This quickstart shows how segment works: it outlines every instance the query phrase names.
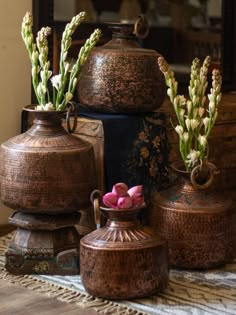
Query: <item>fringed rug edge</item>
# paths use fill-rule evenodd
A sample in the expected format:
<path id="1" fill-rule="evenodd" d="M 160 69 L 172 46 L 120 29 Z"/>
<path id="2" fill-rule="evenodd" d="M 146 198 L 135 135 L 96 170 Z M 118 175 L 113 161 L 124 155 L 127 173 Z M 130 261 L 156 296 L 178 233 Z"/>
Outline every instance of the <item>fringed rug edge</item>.
<path id="1" fill-rule="evenodd" d="M 49 297 L 58 299 L 60 301 L 70 303 L 75 303 L 78 307 L 85 308 L 91 308 L 97 312 L 101 314 L 112 315 L 148 315 L 148 314 L 120 304 L 113 301 L 106 300 L 101 298 L 97 298 L 85 293 L 79 292 L 77 289 L 76 291 L 67 287 L 44 280 L 35 278 L 34 275 L 14 275 L 9 273 L 4 267 L 0 266 L 0 279 L 5 280 L 13 284 L 19 285 L 37 292 L 45 294 Z M 2 242 L 0 249 L 0 256 L 3 256 L 5 251 L 7 247 L 7 243 L 10 239 L 10 235 L 8 233 L 6 236 L 0 238 Z"/>

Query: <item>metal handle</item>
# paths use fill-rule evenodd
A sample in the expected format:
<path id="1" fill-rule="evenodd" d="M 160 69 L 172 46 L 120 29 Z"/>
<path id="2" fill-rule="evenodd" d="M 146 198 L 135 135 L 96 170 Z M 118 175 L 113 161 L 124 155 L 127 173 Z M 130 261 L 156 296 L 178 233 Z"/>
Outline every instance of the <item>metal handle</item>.
<path id="1" fill-rule="evenodd" d="M 67 130 L 69 133 L 73 133 L 76 129 L 77 125 L 77 116 L 76 103 L 74 102 L 68 102 L 67 108 L 66 121 Z M 73 125 L 71 129 L 70 120 L 70 116 L 73 114 L 74 118 L 73 123 Z"/>
<path id="2" fill-rule="evenodd" d="M 142 39 L 146 38 L 149 33 L 149 26 L 148 21 L 145 15 L 139 15 L 137 20 L 136 21 L 134 25 L 134 29 L 133 33 L 137 38 Z"/>
<path id="3" fill-rule="evenodd" d="M 202 163 L 202 164 L 195 166 L 192 171 L 190 177 L 192 185 L 196 188 L 201 189 L 205 189 L 211 186 L 212 183 L 215 175 L 219 174 L 219 171 L 214 164 L 208 162 L 207 159 L 204 159 Z M 200 177 L 204 179 L 204 181 L 203 183 L 199 183 L 199 180 L 196 179 Z"/>
<path id="4" fill-rule="evenodd" d="M 100 228 L 101 224 L 101 220 L 100 203 L 101 195 L 102 195 L 101 191 L 97 190 L 95 190 L 91 193 L 90 198 L 90 200 L 93 205 L 94 211 L 94 215 L 95 223 L 97 228 Z"/>

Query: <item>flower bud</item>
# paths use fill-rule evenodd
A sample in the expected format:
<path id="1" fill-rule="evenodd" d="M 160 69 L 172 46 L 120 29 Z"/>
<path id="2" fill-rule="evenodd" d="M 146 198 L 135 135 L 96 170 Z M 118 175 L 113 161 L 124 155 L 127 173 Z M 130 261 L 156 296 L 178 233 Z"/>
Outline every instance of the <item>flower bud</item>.
<path id="1" fill-rule="evenodd" d="M 117 205 L 118 198 L 117 195 L 111 192 L 106 193 L 103 197 L 103 204 L 108 207 L 111 208 L 115 208 Z"/>
<path id="2" fill-rule="evenodd" d="M 32 54 L 32 60 L 34 64 L 37 64 L 39 56 L 37 51 L 33 51 Z"/>
<path id="3" fill-rule="evenodd" d="M 210 94 L 208 94 L 208 98 L 210 102 L 213 101 L 214 101 L 214 95 Z"/>
<path id="4" fill-rule="evenodd" d="M 193 149 L 193 151 L 192 149 L 188 155 L 188 157 L 193 164 L 196 160 L 197 160 L 200 155 L 200 152 Z"/>
<path id="5" fill-rule="evenodd" d="M 42 85 L 40 82 L 37 87 L 37 93 L 41 98 L 42 94 Z"/>
<path id="6" fill-rule="evenodd" d="M 178 134 L 181 139 L 183 136 L 183 127 L 179 125 L 178 124 L 175 128 L 175 130 Z"/>
<path id="7" fill-rule="evenodd" d="M 167 90 L 167 94 L 170 98 L 171 100 L 173 98 L 173 94 L 171 88 L 168 88 Z"/>
<path id="8" fill-rule="evenodd" d="M 193 105 L 196 106 L 197 102 L 198 104 L 199 99 L 196 95 L 193 95 Z"/>
<path id="9" fill-rule="evenodd" d="M 132 203 L 134 206 L 141 206 L 144 202 L 144 197 L 142 193 L 143 187 L 142 185 L 138 185 L 133 187 L 128 190 L 128 195 L 131 197 Z"/>
<path id="10" fill-rule="evenodd" d="M 198 112 L 199 116 L 202 117 L 205 111 L 205 108 L 203 107 L 199 107 Z"/>
<path id="11" fill-rule="evenodd" d="M 175 97 L 173 102 L 174 108 L 176 110 L 176 112 L 179 106 L 179 101 L 178 97 Z"/>
<path id="12" fill-rule="evenodd" d="M 209 111 L 212 113 L 214 113 L 215 109 L 215 102 L 214 101 L 210 101 L 209 104 Z"/>
<path id="13" fill-rule="evenodd" d="M 182 120 L 184 118 L 185 110 L 184 108 L 181 108 L 179 112 L 179 114 Z"/>
<path id="14" fill-rule="evenodd" d="M 72 85 L 73 91 L 75 89 L 78 82 L 78 79 L 76 78 L 74 78 L 73 83 L 73 87 Z"/>
<path id="15" fill-rule="evenodd" d="M 32 77 L 33 78 L 35 78 L 36 77 L 38 73 L 37 72 L 37 67 L 35 66 L 33 66 L 31 71 Z"/>
<path id="16" fill-rule="evenodd" d="M 70 66 L 69 62 L 65 62 L 64 64 L 65 68 L 65 72 L 66 74 L 69 70 Z"/>
<path id="17" fill-rule="evenodd" d="M 218 94 L 216 98 L 217 104 L 221 101 L 222 95 L 222 93 L 219 94 L 219 96 Z"/>
<path id="18" fill-rule="evenodd" d="M 127 192 L 132 199 L 132 197 L 133 195 L 138 194 L 142 194 L 143 190 L 143 186 L 141 185 L 136 185 L 138 186 L 134 186 L 127 191 Z"/>
<path id="19" fill-rule="evenodd" d="M 27 42 L 28 47 L 29 46 L 31 46 L 33 42 L 33 37 L 30 33 L 30 36 L 29 34 L 26 40 Z"/>
<path id="20" fill-rule="evenodd" d="M 216 108 L 213 119 L 214 121 L 214 123 L 217 118 L 218 114 L 218 110 Z"/>
<path id="21" fill-rule="evenodd" d="M 127 185 L 124 183 L 118 183 L 114 185 L 112 189 L 112 193 L 116 194 L 118 197 L 125 196 L 127 195 L 128 189 Z"/>
<path id="22" fill-rule="evenodd" d="M 190 113 L 192 109 L 192 103 L 189 99 L 187 102 L 187 109 L 188 113 Z"/>
<path id="23" fill-rule="evenodd" d="M 65 100 L 66 104 L 73 98 L 73 94 L 69 92 L 68 91 L 65 95 Z"/>
<path id="24" fill-rule="evenodd" d="M 205 104 L 206 100 L 206 96 L 204 95 L 202 98 L 202 106 Z"/>
<path id="25" fill-rule="evenodd" d="M 204 119 L 203 117 L 203 123 L 205 127 L 205 129 L 207 129 L 210 122 L 210 118 L 209 117 L 205 117 Z"/>
<path id="26" fill-rule="evenodd" d="M 187 143 L 189 139 L 189 135 L 188 132 L 184 132 L 183 135 L 183 140 L 186 144 Z"/>
<path id="27" fill-rule="evenodd" d="M 204 150 L 206 148 L 207 144 L 207 138 L 204 136 L 203 135 L 199 135 L 198 140 L 200 144 L 203 148 Z"/>
<path id="28" fill-rule="evenodd" d="M 53 110 L 54 110 L 54 107 L 52 103 L 50 102 L 44 105 L 44 110 L 48 111 Z"/>
<path id="29" fill-rule="evenodd" d="M 192 130 L 194 130 L 198 127 L 199 123 L 200 122 L 196 119 L 191 119 L 190 122 Z"/>
<path id="30" fill-rule="evenodd" d="M 190 130 L 191 126 L 191 121 L 188 117 L 185 121 L 185 124 L 188 131 Z"/>
<path id="31" fill-rule="evenodd" d="M 132 203 L 131 197 L 128 195 L 126 196 L 122 196 L 118 198 L 118 200 L 117 204 L 118 208 L 122 209 L 126 209 L 131 208 L 133 204 Z"/>
<path id="32" fill-rule="evenodd" d="M 65 51 L 63 54 L 63 60 L 65 63 L 68 53 L 68 51 Z"/>
<path id="33" fill-rule="evenodd" d="M 47 91 L 47 89 L 45 85 L 43 84 L 42 83 L 41 87 L 43 95 L 45 95 Z"/>
<path id="34" fill-rule="evenodd" d="M 198 107 L 194 108 L 193 113 L 193 118 L 196 118 L 198 115 L 198 108 L 196 108 Z"/>
<path id="35" fill-rule="evenodd" d="M 141 194 L 136 194 L 131 198 L 132 202 L 132 205 L 136 207 L 141 206 L 144 202 L 144 196 Z"/>

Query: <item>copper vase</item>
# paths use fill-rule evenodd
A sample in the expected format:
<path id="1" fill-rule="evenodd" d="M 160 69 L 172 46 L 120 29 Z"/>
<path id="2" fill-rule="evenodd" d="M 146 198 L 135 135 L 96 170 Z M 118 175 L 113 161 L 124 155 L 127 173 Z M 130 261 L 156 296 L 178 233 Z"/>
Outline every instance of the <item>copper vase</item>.
<path id="1" fill-rule="evenodd" d="M 166 241 L 159 237 L 153 229 L 147 226 L 142 225 L 137 216 L 143 208 L 121 209 L 109 209 L 100 207 L 101 214 L 107 218 L 105 226 L 94 231 L 83 237 L 80 242 L 80 269 L 81 277 L 84 287 L 91 295 L 109 299 L 126 299 L 142 297 L 150 295 L 162 290 L 167 286 L 168 278 L 167 245 Z"/>
<path id="2" fill-rule="evenodd" d="M 195 269 L 204 269 L 216 267 L 225 264 L 228 260 L 233 251 L 234 242 L 232 237 L 233 233 L 233 204 L 231 200 L 220 193 L 215 188 L 211 177 L 208 182 L 212 184 L 194 185 L 196 184 L 190 180 L 191 174 L 180 169 L 180 163 L 176 162 L 173 167 L 177 175 L 177 180 L 169 189 L 159 192 L 153 192 L 151 199 L 152 200 L 149 212 L 149 221 L 152 226 L 155 226 L 157 232 L 168 240 L 169 258 L 169 265 L 173 267 Z"/>
<path id="3" fill-rule="evenodd" d="M 48 266 L 43 269 L 45 273 L 72 274 L 79 272 L 79 243 L 80 237 L 74 226 L 79 220 L 78 210 L 90 207 L 90 193 L 96 185 L 95 164 L 93 149 L 92 145 L 85 141 L 74 136 L 65 130 L 62 125 L 62 118 L 65 117 L 65 112 L 51 111 L 35 111 L 32 106 L 25 108 L 36 116 L 33 125 L 28 131 L 10 139 L 1 145 L 0 156 L 0 194 L 2 202 L 9 207 L 16 211 L 9 219 L 10 223 L 16 225 L 18 229 L 6 253 L 6 268 L 13 273 L 34 273 L 42 268 L 34 267 L 40 265 Z"/>
<path id="4" fill-rule="evenodd" d="M 160 107 L 164 99 L 166 92 L 164 77 L 160 70 L 157 62 L 159 55 L 156 51 L 148 49 L 141 48 L 134 33 L 139 37 L 145 36 L 147 29 L 146 21 L 141 17 L 134 24 L 108 23 L 108 27 L 113 31 L 112 39 L 104 45 L 96 48 L 91 52 L 87 61 L 82 70 L 78 92 L 81 104 L 95 111 L 113 113 L 139 113 L 150 112 Z"/>
<path id="5" fill-rule="evenodd" d="M 45 213 L 49 214 L 73 212 L 86 207 L 90 204 L 90 193 L 96 185 L 95 164 L 93 149 L 91 144 L 67 132 L 62 125 L 62 119 L 65 115 L 65 112 L 51 111 L 35 111 L 27 106 L 26 110 L 33 112 L 35 117 L 33 126 L 26 132 L 10 139 L 1 145 L 0 157 L 1 195 L 2 202 L 12 209 L 20 210 L 23 212 Z"/>

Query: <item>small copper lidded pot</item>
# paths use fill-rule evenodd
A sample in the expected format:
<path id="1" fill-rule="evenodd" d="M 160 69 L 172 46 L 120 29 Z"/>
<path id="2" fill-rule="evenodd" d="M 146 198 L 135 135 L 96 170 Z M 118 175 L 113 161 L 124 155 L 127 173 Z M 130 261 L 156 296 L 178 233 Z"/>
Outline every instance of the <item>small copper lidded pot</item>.
<path id="1" fill-rule="evenodd" d="M 168 276 L 167 242 L 158 236 L 155 231 L 151 227 L 143 225 L 138 218 L 141 211 L 146 207 L 145 202 L 142 206 L 125 209 L 120 209 L 106 208 L 99 205 L 99 195 L 92 193 L 91 197 L 94 205 L 95 217 L 98 223 L 100 215 L 104 216 L 107 220 L 104 226 L 99 228 L 83 237 L 80 242 L 80 270 L 82 282 L 88 293 L 94 296 L 110 299 L 125 299 L 138 298 L 152 295 L 162 290 L 167 286 L 169 275 Z"/>

